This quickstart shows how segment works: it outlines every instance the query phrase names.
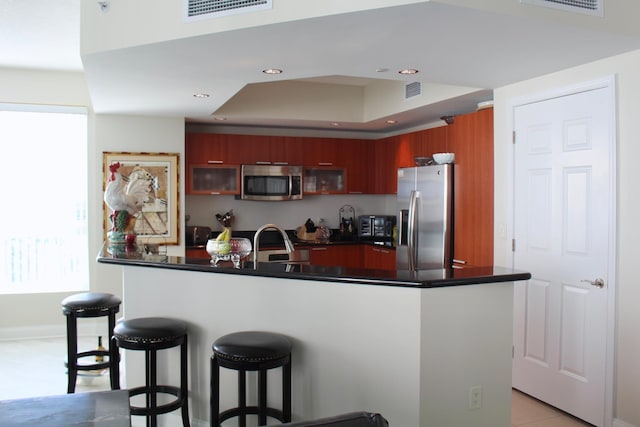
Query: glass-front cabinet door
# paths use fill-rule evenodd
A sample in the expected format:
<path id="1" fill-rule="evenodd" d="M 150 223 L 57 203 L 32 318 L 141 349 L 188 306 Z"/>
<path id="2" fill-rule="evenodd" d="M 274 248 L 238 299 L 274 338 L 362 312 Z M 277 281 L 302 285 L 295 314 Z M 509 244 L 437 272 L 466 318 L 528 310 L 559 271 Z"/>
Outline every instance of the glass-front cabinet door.
<path id="1" fill-rule="evenodd" d="M 240 194 L 240 167 L 237 165 L 223 165 L 203 164 L 201 165 L 191 165 L 190 171 L 189 186 L 187 190 L 187 194 L 201 194 L 205 195 L 218 194 Z"/>
<path id="2" fill-rule="evenodd" d="M 309 168 L 305 167 L 303 180 L 304 184 L 303 191 L 306 194 L 337 194 L 346 193 L 346 175 L 345 168 L 329 167 L 315 167 Z"/>

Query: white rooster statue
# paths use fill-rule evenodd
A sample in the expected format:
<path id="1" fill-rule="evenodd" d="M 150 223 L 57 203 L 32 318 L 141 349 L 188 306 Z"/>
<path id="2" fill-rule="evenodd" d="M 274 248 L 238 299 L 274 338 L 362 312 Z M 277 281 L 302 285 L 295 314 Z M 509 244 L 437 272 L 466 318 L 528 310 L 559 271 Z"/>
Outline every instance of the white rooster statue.
<path id="1" fill-rule="evenodd" d="M 149 200 L 149 195 L 155 186 L 157 181 L 153 176 L 143 169 L 137 168 L 132 171 L 128 178 L 123 177 L 119 171 L 120 165 L 119 161 L 108 166 L 110 173 L 105 191 L 104 198 L 105 203 L 111 210 L 112 231 L 110 240 L 122 240 L 125 234 L 134 234 L 132 230 L 135 223 L 134 219 L 134 215 L 140 211 L 144 203 Z"/>

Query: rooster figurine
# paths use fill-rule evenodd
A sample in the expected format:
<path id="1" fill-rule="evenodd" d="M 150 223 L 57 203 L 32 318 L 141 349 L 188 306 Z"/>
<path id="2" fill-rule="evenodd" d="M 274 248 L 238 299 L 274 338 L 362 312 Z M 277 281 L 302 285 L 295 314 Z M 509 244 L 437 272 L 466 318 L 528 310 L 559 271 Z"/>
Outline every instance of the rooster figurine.
<path id="1" fill-rule="evenodd" d="M 154 177 L 142 168 L 135 168 L 131 173 L 127 179 L 118 171 L 121 163 L 117 162 L 109 166 L 109 176 L 104 196 L 104 200 L 106 204 L 113 212 L 110 216 L 112 223 L 112 232 L 119 233 L 121 237 L 113 236 L 114 240 L 119 240 L 123 238 L 123 234 L 133 234 L 134 215 L 140 211 L 145 202 L 149 200 L 149 195 L 154 188 L 156 181 Z"/>

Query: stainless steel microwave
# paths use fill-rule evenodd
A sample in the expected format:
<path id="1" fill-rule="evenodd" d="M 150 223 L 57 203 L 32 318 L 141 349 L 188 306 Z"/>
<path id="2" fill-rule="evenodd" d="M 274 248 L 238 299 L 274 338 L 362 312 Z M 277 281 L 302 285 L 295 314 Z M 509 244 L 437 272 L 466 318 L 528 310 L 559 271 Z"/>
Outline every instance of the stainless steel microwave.
<path id="1" fill-rule="evenodd" d="M 242 165 L 242 170 L 241 174 L 242 178 L 241 197 L 244 200 L 265 200 L 269 201 L 294 200 L 302 199 L 303 194 L 302 192 L 303 166 L 275 165 Z"/>

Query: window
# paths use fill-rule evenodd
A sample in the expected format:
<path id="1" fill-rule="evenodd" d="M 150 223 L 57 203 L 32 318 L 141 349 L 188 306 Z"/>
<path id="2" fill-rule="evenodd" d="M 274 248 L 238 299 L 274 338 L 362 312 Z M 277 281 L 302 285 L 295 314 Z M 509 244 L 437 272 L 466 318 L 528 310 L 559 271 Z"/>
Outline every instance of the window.
<path id="1" fill-rule="evenodd" d="M 0 192 L 2 199 L 0 210 L 0 294 L 33 293 L 83 290 L 89 289 L 89 272 L 87 205 L 87 116 L 85 108 L 73 108 L 0 104 L 0 142 L 3 156 L 0 162 Z"/>

